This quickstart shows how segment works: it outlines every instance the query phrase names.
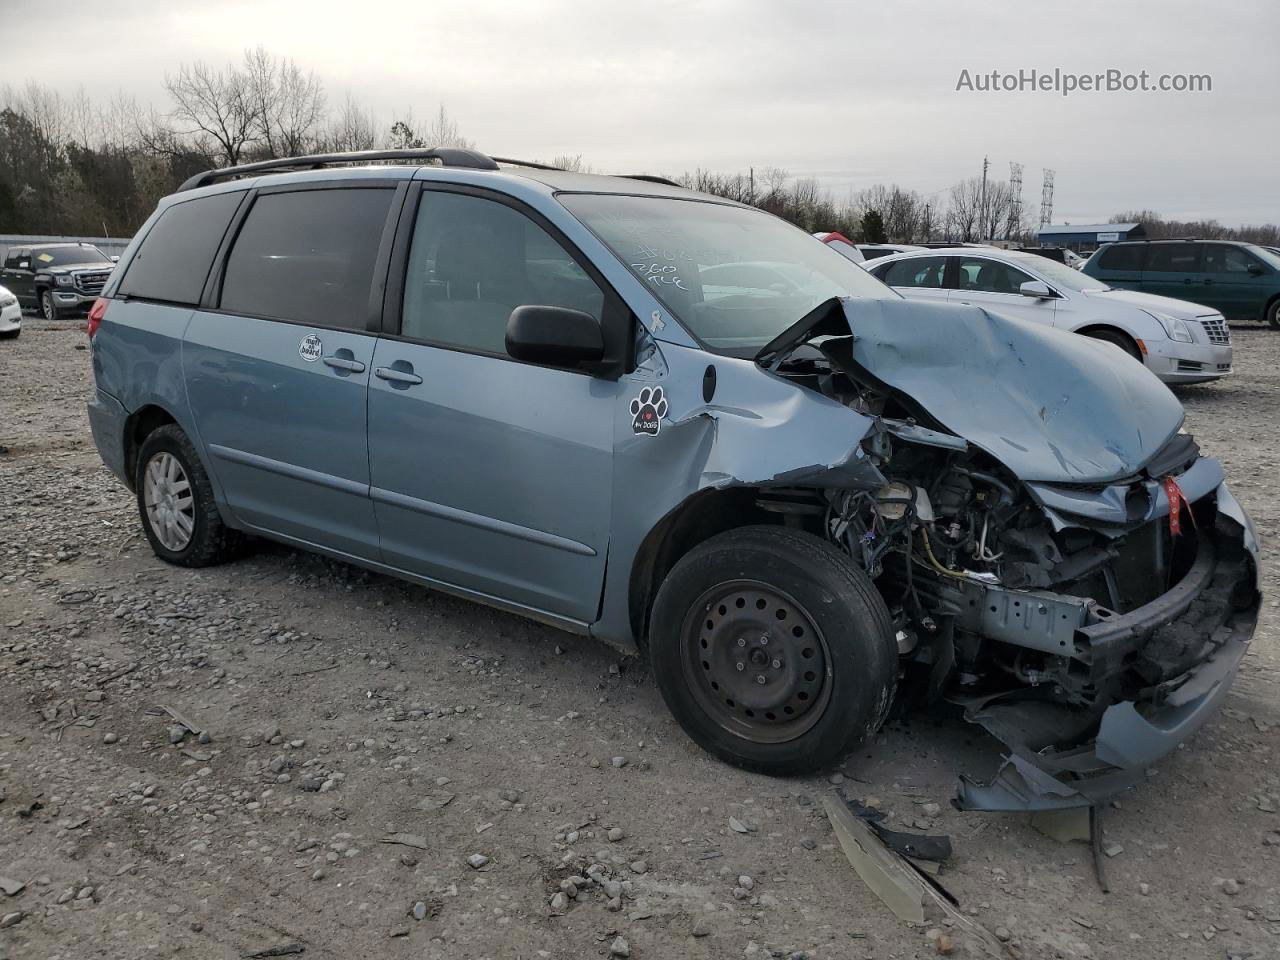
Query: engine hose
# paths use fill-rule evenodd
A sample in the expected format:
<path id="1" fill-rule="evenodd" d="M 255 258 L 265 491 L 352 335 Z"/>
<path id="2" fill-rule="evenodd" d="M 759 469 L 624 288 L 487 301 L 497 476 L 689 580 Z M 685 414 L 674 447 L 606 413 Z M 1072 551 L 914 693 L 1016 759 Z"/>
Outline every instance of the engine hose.
<path id="1" fill-rule="evenodd" d="M 943 566 L 937 559 L 932 549 L 931 543 L 926 529 L 922 525 L 921 529 L 922 539 L 925 553 L 930 564 L 936 571 L 944 575 L 960 579 L 968 579 L 967 575 L 961 572 L 951 570 Z"/>

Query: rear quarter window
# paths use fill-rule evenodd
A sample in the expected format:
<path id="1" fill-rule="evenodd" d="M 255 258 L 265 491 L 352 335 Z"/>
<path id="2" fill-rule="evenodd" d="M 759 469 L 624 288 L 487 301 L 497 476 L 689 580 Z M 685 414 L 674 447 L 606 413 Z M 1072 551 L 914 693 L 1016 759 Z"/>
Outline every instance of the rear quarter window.
<path id="1" fill-rule="evenodd" d="M 218 247 L 244 193 L 237 191 L 198 198 L 174 204 L 167 208 L 147 234 L 130 262 L 117 290 L 117 295 L 191 305 L 198 303 Z"/>

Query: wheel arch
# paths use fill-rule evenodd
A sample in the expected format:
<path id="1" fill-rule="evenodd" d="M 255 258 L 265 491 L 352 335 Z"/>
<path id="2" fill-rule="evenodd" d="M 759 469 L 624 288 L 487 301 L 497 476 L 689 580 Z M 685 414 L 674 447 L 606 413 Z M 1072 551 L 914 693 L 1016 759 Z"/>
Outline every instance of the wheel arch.
<path id="1" fill-rule="evenodd" d="M 716 535 L 737 528 L 766 524 L 783 525 L 785 515 L 766 511 L 757 503 L 762 488 L 750 485 L 741 485 L 725 488 L 705 489 L 693 494 L 664 516 L 647 534 L 636 552 L 631 568 L 629 586 L 629 610 L 632 633 L 640 649 L 646 648 L 651 610 L 655 596 L 664 579 L 677 562 L 696 546 Z"/>
<path id="2" fill-rule="evenodd" d="M 123 440 L 126 478 L 130 490 L 136 490 L 135 478 L 139 452 L 147 436 L 159 427 L 170 424 L 181 426 L 172 413 L 159 404 L 149 403 L 130 413 L 125 422 Z"/>
<path id="3" fill-rule="evenodd" d="M 1079 335 L 1091 337 L 1099 333 L 1106 333 L 1121 337 L 1132 346 L 1132 351 L 1136 356 L 1141 356 L 1145 353 L 1140 346 L 1137 338 L 1130 332 L 1112 323 L 1104 322 L 1089 322 L 1071 331 Z"/>

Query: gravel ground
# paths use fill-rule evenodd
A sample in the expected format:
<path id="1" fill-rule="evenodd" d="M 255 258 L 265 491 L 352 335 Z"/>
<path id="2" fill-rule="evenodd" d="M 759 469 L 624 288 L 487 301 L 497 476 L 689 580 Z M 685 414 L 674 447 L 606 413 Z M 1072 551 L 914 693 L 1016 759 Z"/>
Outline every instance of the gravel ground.
<path id="1" fill-rule="evenodd" d="M 132 497 L 101 468 L 83 412 L 92 377 L 79 326 L 29 320 L 20 340 L 0 343 L 0 876 L 26 885 L 0 901 L 0 958 L 242 957 L 295 943 L 308 958 L 713 957 L 899 958 L 936 956 L 935 938 L 897 922 L 854 876 L 820 811 L 821 797 L 837 790 L 887 811 L 892 826 L 921 825 L 952 835 L 956 853 L 941 878 L 967 911 L 1023 957 L 1280 957 L 1280 648 L 1268 617 L 1222 715 L 1104 814 L 1111 894 L 1099 892 L 1086 845 L 1053 843 L 1020 816 L 960 814 L 947 805 L 956 773 L 994 770 L 995 744 L 963 721 L 919 718 L 893 724 L 831 776 L 785 781 L 745 774 L 706 758 L 670 720 L 644 666 L 583 639 L 268 543 L 235 565 L 192 572 L 160 564 L 141 537 Z M 1273 587 L 1280 508 L 1274 498 L 1280 394 L 1280 335 L 1250 328 L 1237 332 L 1237 373 L 1228 382 L 1183 390 L 1191 428 L 1207 451 L 1224 459 L 1236 491 L 1265 535 Z M 956 930 L 955 956 L 978 956 L 977 946 Z"/>

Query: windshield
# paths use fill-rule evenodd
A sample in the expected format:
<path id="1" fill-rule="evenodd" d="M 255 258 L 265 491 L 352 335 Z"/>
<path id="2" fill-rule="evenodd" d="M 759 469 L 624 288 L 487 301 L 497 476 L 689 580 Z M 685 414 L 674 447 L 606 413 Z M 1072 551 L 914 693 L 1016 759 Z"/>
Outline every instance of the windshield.
<path id="1" fill-rule="evenodd" d="M 1280 270 L 1280 249 L 1268 247 L 1251 247 L 1250 251 L 1258 256 L 1272 267 L 1276 269 Z"/>
<path id="2" fill-rule="evenodd" d="M 834 297 L 897 299 L 898 295 L 827 245 L 779 219 L 754 209 L 694 200 L 591 194 L 560 195 L 560 201 L 606 245 L 702 343 L 716 350 L 755 352 L 822 302 Z"/>
<path id="3" fill-rule="evenodd" d="M 1031 254 L 1024 257 L 1010 258 L 1017 260 L 1038 272 L 1053 285 L 1076 292 L 1102 292 L 1111 289 L 1108 285 L 1069 266 L 1039 255 Z"/>
<path id="4" fill-rule="evenodd" d="M 52 266 L 59 266 L 84 264 L 111 263 L 110 259 L 98 249 L 92 246 L 74 246 L 72 247 L 58 247 L 38 248 L 32 249 L 32 257 L 37 265 Z"/>

